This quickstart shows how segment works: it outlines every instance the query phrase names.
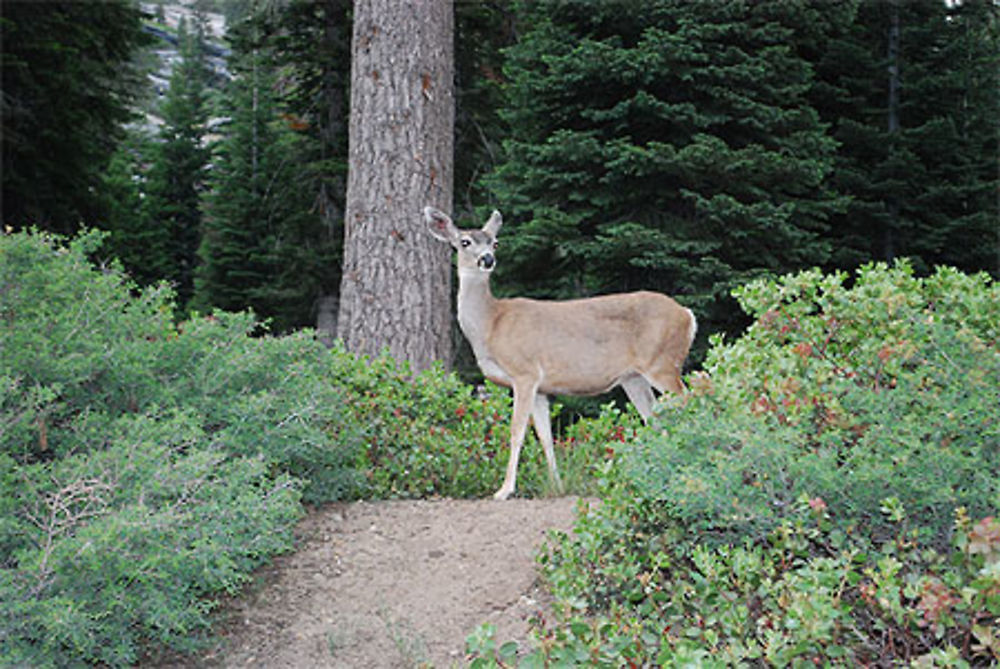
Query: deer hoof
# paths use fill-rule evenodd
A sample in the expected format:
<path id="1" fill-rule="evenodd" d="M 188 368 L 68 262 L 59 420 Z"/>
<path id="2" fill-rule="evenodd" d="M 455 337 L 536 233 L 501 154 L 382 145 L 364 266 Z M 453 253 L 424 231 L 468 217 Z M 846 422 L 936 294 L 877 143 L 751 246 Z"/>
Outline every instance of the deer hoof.
<path id="1" fill-rule="evenodd" d="M 501 488 L 493 495 L 494 499 L 499 500 L 505 500 L 509 498 L 513 491 L 505 489 L 506 488 Z"/>

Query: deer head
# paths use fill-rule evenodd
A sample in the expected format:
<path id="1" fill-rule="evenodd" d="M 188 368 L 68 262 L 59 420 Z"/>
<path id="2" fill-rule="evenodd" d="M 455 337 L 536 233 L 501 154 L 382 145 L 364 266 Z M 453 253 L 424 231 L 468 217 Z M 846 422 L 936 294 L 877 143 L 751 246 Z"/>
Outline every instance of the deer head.
<path id="1" fill-rule="evenodd" d="M 450 243 L 458 253 L 458 266 L 460 271 L 469 269 L 490 272 L 495 268 L 496 259 L 494 253 L 498 245 L 496 237 L 502 225 L 502 217 L 499 211 L 494 210 L 490 218 L 481 230 L 459 230 L 448 215 L 435 208 L 427 206 L 424 211 L 425 220 L 432 235 L 439 240 Z"/>

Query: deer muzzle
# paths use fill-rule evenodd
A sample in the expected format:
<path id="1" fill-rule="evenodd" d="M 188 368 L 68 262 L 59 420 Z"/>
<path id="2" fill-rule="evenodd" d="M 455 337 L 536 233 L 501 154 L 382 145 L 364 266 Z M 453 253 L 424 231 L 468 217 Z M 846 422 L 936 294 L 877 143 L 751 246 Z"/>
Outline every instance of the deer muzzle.
<path id="1" fill-rule="evenodd" d="M 495 259 L 492 253 L 485 253 L 478 257 L 478 264 L 480 268 L 486 271 L 490 271 L 494 268 L 495 264 Z"/>

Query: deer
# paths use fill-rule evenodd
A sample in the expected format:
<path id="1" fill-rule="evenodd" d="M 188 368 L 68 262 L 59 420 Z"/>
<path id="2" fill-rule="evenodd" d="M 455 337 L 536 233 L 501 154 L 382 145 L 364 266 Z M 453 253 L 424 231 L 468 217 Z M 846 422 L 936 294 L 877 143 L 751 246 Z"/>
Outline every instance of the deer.
<path id="1" fill-rule="evenodd" d="M 549 411 L 549 395 L 598 395 L 620 386 L 645 422 L 650 420 L 657 393 L 683 394 L 682 369 L 698 328 L 694 313 L 666 295 L 648 290 L 560 301 L 538 300 L 518 297 L 498 299 L 491 292 L 490 277 L 496 266 L 497 236 L 502 225 L 502 215 L 495 210 L 481 229 L 458 229 L 448 215 L 431 206 L 424 208 L 424 219 L 431 236 L 450 245 L 456 250 L 458 279 L 457 316 L 461 330 L 471 346 L 480 370 L 487 379 L 514 392 L 508 460 L 504 481 L 493 497 L 502 501 L 514 494 L 520 454 L 530 418 L 544 451 L 551 484 L 559 491 L 563 490 L 556 463 Z"/>

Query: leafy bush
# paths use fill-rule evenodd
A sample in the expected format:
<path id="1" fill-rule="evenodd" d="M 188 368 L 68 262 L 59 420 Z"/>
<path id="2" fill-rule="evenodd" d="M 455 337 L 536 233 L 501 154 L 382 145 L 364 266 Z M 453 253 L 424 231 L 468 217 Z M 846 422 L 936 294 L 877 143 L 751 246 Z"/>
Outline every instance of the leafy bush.
<path id="1" fill-rule="evenodd" d="M 272 476 L 262 457 L 231 458 L 218 451 L 196 447 L 205 436 L 190 415 L 143 416 L 116 421 L 108 449 L 89 455 L 74 455 L 52 463 L 20 468 L 20 513 L 26 520 L 22 546 L 6 557 L 0 576 L 2 662 L 16 666 L 48 666 L 87 661 L 119 666 L 135 662 L 143 641 L 153 639 L 180 649 L 190 649 L 209 622 L 207 615 L 215 604 L 205 596 L 223 590 L 231 593 L 248 578 L 250 571 L 271 555 L 292 546 L 291 528 L 300 514 L 300 486 L 287 475 Z M 5 488 L 5 497 L 16 492 Z"/>
<path id="2" fill-rule="evenodd" d="M 331 381 L 345 391 L 348 414 L 363 434 L 365 445 L 358 466 L 366 478 L 365 496 L 382 498 L 441 496 L 479 497 L 491 494 L 500 486 L 507 461 L 511 410 L 510 391 L 488 383 L 477 392 L 438 366 L 416 375 L 386 355 L 371 359 L 353 357 L 337 346 L 331 359 Z M 625 434 L 626 423 L 636 421 L 609 407 L 600 418 L 582 420 L 567 429 L 554 445 L 565 488 L 579 495 L 593 491 L 592 465 L 607 458 L 606 443 L 609 437 Z M 517 487 L 521 495 L 534 496 L 551 493 L 547 469 L 533 433 L 528 434 L 522 454 Z"/>
<path id="3" fill-rule="evenodd" d="M 756 323 L 732 344 L 715 338 L 703 373 L 690 378 L 691 393 L 664 402 L 654 423 L 618 449 L 620 456 L 608 465 L 600 507 L 583 513 L 571 535 L 560 535 L 541 559 L 565 620 L 563 624 L 538 624 L 539 645 L 520 666 L 582 666 L 891 665 L 918 662 L 926 666 L 983 664 L 1000 661 L 1000 434 L 1000 289 L 988 278 L 944 269 L 918 280 L 906 265 L 863 268 L 849 287 L 845 275 L 824 276 L 816 272 L 756 282 L 737 293 Z M 469 640 L 479 666 L 509 665 L 514 651 L 481 630 Z"/>
<path id="4" fill-rule="evenodd" d="M 0 415 L 4 431 L 0 449 L 24 465 L 104 448 L 111 423 L 121 416 L 182 410 L 193 413 L 210 446 L 233 456 L 262 454 L 276 470 L 282 470 L 309 481 L 303 492 L 307 501 L 335 499 L 354 494 L 357 482 L 352 473 L 359 436 L 345 430 L 344 395 L 327 379 L 328 351 L 307 333 L 279 338 L 250 336 L 260 327 L 251 314 L 218 313 L 173 325 L 172 291 L 161 285 L 138 292 L 116 268 L 95 268 L 87 259 L 100 243 L 101 234 L 88 233 L 63 246 L 59 240 L 37 235 L 3 236 L 3 262 L 0 268 L 0 319 L 5 324 L 0 340 L 0 378 L 3 382 Z"/>
<path id="5" fill-rule="evenodd" d="M 799 497 L 819 498 L 827 505 L 839 531 L 879 539 L 896 531 L 880 511 L 881 499 L 893 496 L 905 505 L 912 523 L 940 548 L 948 545 L 952 509 L 964 505 L 973 516 L 986 516 L 1000 505 L 1000 375 L 1000 288 L 985 275 L 967 276 L 944 267 L 931 277 L 918 280 L 904 263 L 891 268 L 879 264 L 860 270 L 852 287 L 845 286 L 846 275 L 806 272 L 776 281 L 760 280 L 736 292 L 738 299 L 755 321 L 744 336 L 730 344 L 717 339 L 707 358 L 705 374 L 692 380 L 692 395 L 662 412 L 656 427 L 627 454 L 626 470 L 644 498 L 661 500 L 667 513 L 687 526 L 689 542 L 726 541 L 764 537 L 788 517 Z"/>
<path id="6" fill-rule="evenodd" d="M 895 518 L 896 535 L 870 550 L 836 537 L 825 510 L 803 498 L 765 541 L 678 550 L 655 512 L 648 518 L 649 507 L 624 496 L 628 486 L 620 485 L 600 507 L 581 516 L 572 538 L 563 534 L 542 558 L 552 589 L 564 606 L 565 624 L 539 624 L 539 646 L 519 664 L 523 667 L 721 666 L 888 666 L 919 661 L 920 666 L 966 666 L 1000 661 L 1000 520 L 990 517 L 973 522 L 962 508 L 956 513 L 952 548 L 942 553 L 922 543 L 907 527 L 901 506 L 890 504 L 886 514 Z M 474 647 L 482 666 L 493 666 L 514 655 L 507 644 L 502 658 L 488 639 L 477 638 Z M 659 532 L 649 533 L 650 526 L 659 525 Z"/>

